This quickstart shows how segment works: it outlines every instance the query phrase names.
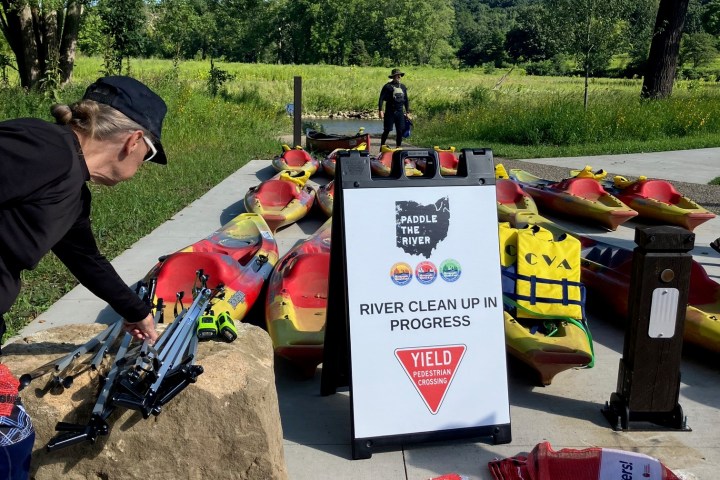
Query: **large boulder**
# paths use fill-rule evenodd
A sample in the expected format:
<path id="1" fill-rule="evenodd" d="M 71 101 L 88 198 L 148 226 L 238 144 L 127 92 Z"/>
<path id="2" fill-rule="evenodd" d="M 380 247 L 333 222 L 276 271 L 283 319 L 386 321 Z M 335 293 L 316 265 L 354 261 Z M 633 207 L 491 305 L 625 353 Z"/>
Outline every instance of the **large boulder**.
<path id="1" fill-rule="evenodd" d="M 45 451 L 48 441 L 56 435 L 55 428 L 58 421 L 87 424 L 98 391 L 99 373 L 87 371 L 77 376 L 73 384 L 62 392 L 41 393 L 50 375 L 38 378 L 20 393 L 36 429 L 36 438 L 30 474 L 35 479 L 159 479 L 182 478 L 263 479 L 287 479 L 283 450 L 283 438 L 273 368 L 273 350 L 268 336 L 262 329 L 248 324 L 238 324 L 238 339 L 231 343 L 212 340 L 200 343 L 197 363 L 205 368 L 196 383 L 189 386 L 164 406 L 160 414 L 146 419 L 137 411 L 117 408 L 108 419 L 111 429 L 109 435 L 99 437 L 95 443 L 85 442 L 52 452 Z M 53 328 L 4 347 L 2 360 L 17 377 L 72 350 L 103 329 L 103 325 L 87 324 Z"/>

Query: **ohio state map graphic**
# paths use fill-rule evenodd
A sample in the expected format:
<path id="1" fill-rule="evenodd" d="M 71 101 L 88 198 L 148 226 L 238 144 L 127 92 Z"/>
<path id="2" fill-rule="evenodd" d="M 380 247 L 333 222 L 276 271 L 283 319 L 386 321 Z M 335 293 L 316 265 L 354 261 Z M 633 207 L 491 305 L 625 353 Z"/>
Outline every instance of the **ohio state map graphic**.
<path id="1" fill-rule="evenodd" d="M 447 237 L 450 221 L 449 197 L 442 197 L 434 203 L 429 205 L 423 205 L 413 201 L 396 201 L 396 245 L 408 254 L 422 256 L 430 258 L 432 251 L 437 248 L 438 244 Z"/>

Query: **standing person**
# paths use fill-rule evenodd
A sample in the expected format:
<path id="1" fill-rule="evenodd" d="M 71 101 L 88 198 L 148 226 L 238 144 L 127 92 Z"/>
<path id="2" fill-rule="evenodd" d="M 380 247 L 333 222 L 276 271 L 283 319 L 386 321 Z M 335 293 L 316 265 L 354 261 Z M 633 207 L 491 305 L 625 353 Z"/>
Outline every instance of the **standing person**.
<path id="1" fill-rule="evenodd" d="M 386 145 L 387 138 L 394 126 L 396 134 L 396 146 L 400 147 L 402 143 L 403 133 L 405 129 L 405 115 L 410 113 L 408 96 L 406 86 L 399 80 L 406 74 L 398 68 L 394 68 L 388 78 L 392 79 L 381 88 L 379 99 L 378 108 L 380 118 L 384 120 L 383 125 L 383 131 L 381 139 L 381 145 Z M 385 107 L 383 111 L 383 103 L 385 103 Z"/>
<path id="2" fill-rule="evenodd" d="M 87 88 L 82 100 L 72 105 L 54 105 L 51 110 L 55 124 L 38 119 L 24 118 L 0 122 L 0 290 L 0 344 L 6 329 L 2 315 L 10 309 L 19 292 L 21 271 L 33 269 L 44 255 L 52 250 L 80 282 L 122 316 L 123 328 L 137 339 L 155 341 L 157 336 L 150 309 L 120 277 L 106 258 L 99 252 L 90 224 L 91 194 L 86 182 L 110 186 L 132 178 L 146 160 L 166 165 L 167 161 L 160 139 L 162 124 L 167 108 L 163 100 L 143 83 L 126 76 L 102 77 Z M 0 444 L 0 472 L 12 480 L 26 478 L 32 443 L 20 434 L 24 443 Z M 17 426 L 17 413 L 24 419 L 21 401 L 14 395 L 4 395 L 5 400 L 12 398 L 14 413 L 0 422 L 0 437 L 9 438 L 11 428 L 33 429 L 28 419 Z M 15 466 L 2 461 L 10 455 L 15 459 Z"/>

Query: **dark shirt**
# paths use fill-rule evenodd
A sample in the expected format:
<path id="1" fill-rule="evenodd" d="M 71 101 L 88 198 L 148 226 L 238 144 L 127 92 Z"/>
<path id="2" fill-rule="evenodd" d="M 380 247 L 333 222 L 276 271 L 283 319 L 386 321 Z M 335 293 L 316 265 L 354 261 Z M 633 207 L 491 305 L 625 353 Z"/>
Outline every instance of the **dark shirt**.
<path id="1" fill-rule="evenodd" d="M 379 98 L 378 111 L 383 110 L 383 101 L 385 104 L 385 112 L 402 112 L 404 107 L 406 112 L 410 113 L 406 86 L 402 83 L 396 84 L 391 81 L 387 83 L 382 87 Z M 400 101 L 396 101 L 394 88 L 399 87 L 403 93 L 403 99 Z"/>
<path id="2" fill-rule="evenodd" d="M 78 280 L 94 294 L 105 301 L 126 320 L 133 322 L 144 319 L 150 310 L 118 275 L 113 267 L 98 250 L 90 224 L 91 194 L 86 184 L 90 176 L 75 135 L 68 126 L 61 126 L 37 119 L 17 119 L 0 123 L 0 316 L 10 308 L 19 292 L 20 274 L 22 270 L 33 269 L 47 252 L 52 250 Z"/>

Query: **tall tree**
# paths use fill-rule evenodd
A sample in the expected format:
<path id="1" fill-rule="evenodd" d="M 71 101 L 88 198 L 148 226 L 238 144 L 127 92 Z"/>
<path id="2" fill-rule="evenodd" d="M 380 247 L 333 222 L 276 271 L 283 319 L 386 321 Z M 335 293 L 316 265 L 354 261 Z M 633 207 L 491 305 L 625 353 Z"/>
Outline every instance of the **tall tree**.
<path id="1" fill-rule="evenodd" d="M 518 61 L 540 61 L 549 59 L 563 50 L 566 38 L 557 35 L 555 24 L 558 22 L 552 21 L 556 15 L 548 9 L 547 5 L 540 3 L 523 6 L 517 9 L 517 17 L 515 25 L 506 33 L 505 46 L 510 57 Z"/>
<path id="2" fill-rule="evenodd" d="M 21 85 L 26 88 L 39 88 L 42 78 L 58 73 L 60 82 L 65 83 L 71 78 L 75 57 L 75 52 L 81 16 L 84 4 L 84 0 L 0 0 L 0 28 L 15 56 Z"/>
<path id="3" fill-rule="evenodd" d="M 159 45 L 159 50 L 162 54 L 171 56 L 175 60 L 191 58 L 198 53 L 204 58 L 209 52 L 209 47 L 216 35 L 217 25 L 216 18 L 209 10 L 207 2 L 195 0 L 161 0 L 155 5 L 156 18 L 153 35 L 153 42 Z"/>
<path id="4" fill-rule="evenodd" d="M 651 46 L 641 92 L 641 96 L 645 98 L 665 98 L 671 96 L 677 68 L 682 33 L 690 0 L 660 0 Z"/>
<path id="5" fill-rule="evenodd" d="M 146 21 L 145 0 L 99 0 L 98 5 L 99 14 L 103 22 L 103 32 L 109 40 L 110 48 L 105 54 L 105 66 L 107 74 L 121 74 L 123 67 L 123 61 L 125 61 L 126 71 L 129 70 L 129 58 L 139 53 L 144 36 L 144 28 Z"/>
<path id="6" fill-rule="evenodd" d="M 585 73 L 584 103 L 586 108 L 588 103 L 588 77 L 598 69 L 607 67 L 612 55 L 622 52 L 627 45 L 628 34 L 628 26 L 627 17 L 629 13 L 631 4 L 624 0 L 549 0 L 550 10 L 554 18 L 554 26 L 556 30 L 556 38 L 563 38 L 566 52 L 574 57 Z"/>
<path id="7" fill-rule="evenodd" d="M 399 0 L 393 3 L 394 9 L 388 12 L 384 20 L 384 29 L 389 49 L 387 56 L 396 64 L 424 64 L 433 63 L 440 64 L 447 63 L 454 54 L 449 42 L 454 33 L 455 13 L 451 0 Z"/>

